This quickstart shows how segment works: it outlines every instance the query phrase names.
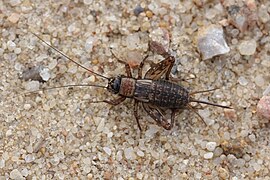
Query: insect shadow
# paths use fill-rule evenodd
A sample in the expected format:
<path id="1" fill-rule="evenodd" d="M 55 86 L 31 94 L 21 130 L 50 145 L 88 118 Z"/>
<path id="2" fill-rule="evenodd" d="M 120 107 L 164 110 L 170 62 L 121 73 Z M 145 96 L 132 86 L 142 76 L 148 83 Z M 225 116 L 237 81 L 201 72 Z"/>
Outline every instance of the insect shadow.
<path id="1" fill-rule="evenodd" d="M 36 34 L 33 33 L 35 36 L 48 46 L 75 64 L 95 75 L 107 80 L 107 86 L 87 84 L 75 85 L 70 85 L 41 89 L 41 91 L 51 89 L 75 86 L 92 86 L 106 89 L 110 92 L 119 96 L 118 98 L 110 100 L 92 101 L 89 103 L 107 103 L 114 106 L 119 104 L 127 98 L 134 99 L 134 115 L 140 130 L 142 130 L 140 123 L 140 118 L 137 112 L 140 104 L 150 117 L 155 120 L 158 125 L 168 130 L 173 129 L 176 113 L 184 109 L 188 109 L 194 112 L 203 120 L 194 107 L 190 105 L 191 102 L 195 102 L 219 107 L 232 109 L 230 107 L 221 105 L 210 102 L 198 100 L 193 98 L 192 95 L 200 93 L 209 92 L 216 89 L 213 89 L 200 91 L 190 92 L 184 87 L 175 83 L 170 81 L 170 73 L 175 61 L 175 58 L 165 51 L 163 47 L 159 44 L 154 42 L 148 44 L 165 58 L 160 63 L 153 63 L 150 69 L 146 72 L 144 76 L 142 75 L 142 71 L 144 64 L 148 57 L 148 55 L 143 58 L 138 68 L 138 75 L 136 79 L 132 75 L 130 66 L 125 62 L 116 57 L 116 55 L 112 52 L 113 56 L 117 59 L 118 62 L 125 65 L 126 75 L 119 75 L 115 77 L 106 77 L 87 68 L 75 61 L 53 46 L 48 43 Z M 169 115 L 167 110 L 170 110 Z"/>

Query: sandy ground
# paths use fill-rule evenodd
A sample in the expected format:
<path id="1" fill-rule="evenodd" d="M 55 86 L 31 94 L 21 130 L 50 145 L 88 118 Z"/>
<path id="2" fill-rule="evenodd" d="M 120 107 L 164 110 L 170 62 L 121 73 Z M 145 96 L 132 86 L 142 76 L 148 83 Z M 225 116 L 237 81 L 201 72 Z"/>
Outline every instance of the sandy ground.
<path id="1" fill-rule="evenodd" d="M 140 2 L 136 1 L 105 1 L 85 0 L 75 1 L 63 0 L 53 1 L 3 0 L 0 4 L 0 77 L 0 179 L 140 179 L 270 179 L 270 150 L 269 145 L 270 135 L 269 124 L 266 119 L 259 118 L 256 112 L 256 105 L 269 84 L 270 76 L 270 36 L 269 18 L 270 2 L 265 0 L 257 4 L 252 1 L 240 1 L 239 6 L 248 5 L 256 19 L 248 18 L 247 27 L 239 27 L 229 21 L 228 11 L 222 1 L 215 0 L 210 2 L 197 0 L 191 1 L 168 1 L 164 0 Z M 92 84 L 107 85 L 105 80 L 88 72 L 67 60 L 40 41 L 31 32 L 35 33 L 65 53 L 71 58 L 91 69 L 105 76 L 111 77 L 124 74 L 125 68 L 111 55 L 110 47 L 118 57 L 131 64 L 134 75 L 138 72 L 136 68 L 148 51 L 148 43 L 150 39 L 158 40 L 176 57 L 176 63 L 172 70 L 172 76 L 189 80 L 180 83 L 192 91 L 208 89 L 219 87 L 215 92 L 195 95 L 196 98 L 221 104 L 231 106 L 234 110 L 225 110 L 221 108 L 203 105 L 204 109 L 199 111 L 207 125 L 203 123 L 197 115 L 189 110 L 177 115 L 175 125 L 172 130 L 168 131 L 159 126 L 140 108 L 141 123 L 143 131 L 139 131 L 133 113 L 133 102 L 129 99 L 116 107 L 102 103 L 88 103 L 94 100 L 112 99 L 118 97 L 101 88 L 88 87 L 60 88 L 37 93 L 26 93 L 37 89 L 76 84 Z M 231 50 L 227 53 L 203 61 L 196 44 L 196 37 L 200 28 L 207 27 L 211 24 L 222 26 L 226 42 Z M 164 58 L 151 52 L 149 60 L 156 63 Z M 255 51 L 244 43 L 256 45 Z M 144 72 L 151 67 L 147 62 Z"/>

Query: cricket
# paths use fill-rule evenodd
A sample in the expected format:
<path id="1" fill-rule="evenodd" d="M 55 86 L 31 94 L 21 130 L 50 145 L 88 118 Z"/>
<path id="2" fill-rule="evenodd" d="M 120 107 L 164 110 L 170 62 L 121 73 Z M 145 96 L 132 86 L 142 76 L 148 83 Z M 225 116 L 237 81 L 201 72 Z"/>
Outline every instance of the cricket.
<path id="1" fill-rule="evenodd" d="M 115 106 L 126 100 L 128 98 L 134 100 L 134 109 L 133 107 L 134 114 L 139 130 L 142 131 L 142 128 L 140 124 L 140 117 L 138 113 L 139 106 L 143 108 L 151 118 L 155 121 L 157 125 L 162 127 L 167 130 L 171 130 L 174 126 L 175 118 L 176 114 L 185 109 L 193 111 L 204 121 L 203 119 L 194 107 L 189 103 L 195 102 L 201 104 L 205 104 L 222 108 L 232 109 L 231 107 L 200 100 L 193 98 L 194 94 L 209 92 L 217 89 L 213 89 L 200 91 L 189 92 L 189 90 L 181 85 L 176 84 L 171 78 L 170 73 L 175 61 L 175 57 L 166 52 L 162 45 L 156 42 L 149 42 L 149 48 L 156 49 L 157 53 L 165 58 L 160 63 L 152 63 L 150 69 L 146 71 L 145 75 L 142 74 L 144 65 L 149 55 L 145 56 L 139 65 L 137 78 L 133 78 L 131 68 L 128 63 L 120 59 L 111 51 L 113 56 L 117 61 L 125 66 L 126 75 L 118 75 L 114 77 L 108 77 L 93 71 L 90 69 L 85 67 L 69 57 L 61 51 L 56 48 L 45 41 L 39 35 L 32 33 L 35 36 L 49 47 L 70 61 L 89 72 L 106 80 L 107 82 L 107 86 L 89 84 L 75 85 L 71 85 L 42 89 L 39 91 L 64 87 L 77 86 L 93 86 L 99 88 L 103 88 L 114 94 L 117 94 L 119 97 L 110 100 L 92 101 L 89 103 L 106 103 Z"/>

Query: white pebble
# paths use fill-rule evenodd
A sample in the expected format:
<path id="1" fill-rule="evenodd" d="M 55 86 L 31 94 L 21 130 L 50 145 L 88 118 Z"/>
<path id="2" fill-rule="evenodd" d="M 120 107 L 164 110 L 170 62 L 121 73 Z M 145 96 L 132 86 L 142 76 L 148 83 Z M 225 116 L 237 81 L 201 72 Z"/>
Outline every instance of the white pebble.
<path id="1" fill-rule="evenodd" d="M 17 179 L 15 180 L 19 179 L 23 179 L 23 177 L 21 173 L 18 169 L 15 169 L 11 171 L 10 174 L 10 178 L 13 179 Z"/>
<path id="2" fill-rule="evenodd" d="M 253 55 L 255 53 L 257 45 L 255 40 L 252 39 L 252 40 L 243 41 L 243 42 L 239 44 L 238 49 L 241 55 Z"/>
<path id="3" fill-rule="evenodd" d="M 144 156 L 144 152 L 140 150 L 138 150 L 137 153 L 138 156 L 143 157 Z"/>
<path id="4" fill-rule="evenodd" d="M 265 90 L 263 93 L 263 96 L 270 95 L 270 84 Z"/>
<path id="5" fill-rule="evenodd" d="M 12 135 L 12 130 L 10 129 L 6 131 L 6 136 L 8 137 Z"/>
<path id="6" fill-rule="evenodd" d="M 263 77 L 261 75 L 257 75 L 254 80 L 256 85 L 261 87 L 264 86 L 264 82 L 265 82 Z"/>
<path id="7" fill-rule="evenodd" d="M 98 132 L 102 132 L 104 128 L 105 124 L 105 119 L 103 118 L 101 118 L 98 125 L 97 130 Z"/>
<path id="8" fill-rule="evenodd" d="M 29 154 L 24 157 L 26 158 L 24 158 L 26 163 L 29 163 L 34 161 L 35 160 L 35 156 L 31 155 L 33 154 Z"/>
<path id="9" fill-rule="evenodd" d="M 111 154 L 111 149 L 108 147 L 103 147 L 103 151 L 104 150 L 106 154 L 110 156 Z"/>
<path id="10" fill-rule="evenodd" d="M 4 168 L 5 166 L 5 160 L 4 159 L 0 159 L 0 168 Z"/>
<path id="11" fill-rule="evenodd" d="M 248 83 L 247 79 L 245 77 L 241 76 L 238 78 L 238 80 L 239 84 L 243 86 L 246 86 Z"/>
<path id="12" fill-rule="evenodd" d="M 211 159 L 213 156 L 213 152 L 207 152 L 209 153 L 205 153 L 204 156 L 205 159 Z"/>
<path id="13" fill-rule="evenodd" d="M 220 26 L 215 25 L 212 25 L 201 28 L 198 32 L 197 41 L 197 47 L 199 51 L 202 55 L 203 60 L 209 59 L 215 56 L 228 53 L 230 50 L 225 40 L 224 35 L 223 28 Z"/>
<path id="14" fill-rule="evenodd" d="M 8 41 L 7 43 L 7 47 L 9 51 L 13 51 L 16 47 L 16 44 L 12 41 Z"/>
<path id="15" fill-rule="evenodd" d="M 154 137 L 155 134 L 159 131 L 159 127 L 155 125 L 149 125 L 150 127 L 147 131 L 146 129 L 145 136 L 152 138 L 153 137 Z"/>
<path id="16" fill-rule="evenodd" d="M 126 44 L 128 49 L 133 50 L 137 48 L 139 44 L 140 40 L 139 36 L 137 35 L 139 34 L 131 34 L 127 36 L 126 40 Z"/>
<path id="17" fill-rule="evenodd" d="M 85 5 L 89 5 L 92 4 L 93 0 L 83 0 L 83 1 Z"/>
<path id="18" fill-rule="evenodd" d="M 131 160 L 137 159 L 136 158 L 136 154 L 134 153 L 134 149 L 131 147 L 124 149 L 124 154 L 126 158 L 126 159 Z"/>
<path id="19" fill-rule="evenodd" d="M 49 69 L 48 68 L 44 68 L 40 70 L 40 75 L 44 81 L 48 81 L 49 80 L 51 76 L 49 72 Z"/>
<path id="20" fill-rule="evenodd" d="M 95 39 L 95 38 L 91 36 L 89 37 L 88 37 L 85 43 L 85 49 L 87 53 L 88 51 L 88 53 L 92 51 L 93 47 L 93 46 Z"/>
<path id="21" fill-rule="evenodd" d="M 24 104 L 24 108 L 25 110 L 29 110 L 31 108 L 31 104 Z"/>
<path id="22" fill-rule="evenodd" d="M 9 2 L 11 6 L 16 6 L 20 4 L 21 2 L 21 0 L 10 0 Z"/>
<path id="23" fill-rule="evenodd" d="M 217 143 L 215 142 L 208 142 L 206 145 L 206 149 L 209 151 L 214 151 L 216 147 Z"/>

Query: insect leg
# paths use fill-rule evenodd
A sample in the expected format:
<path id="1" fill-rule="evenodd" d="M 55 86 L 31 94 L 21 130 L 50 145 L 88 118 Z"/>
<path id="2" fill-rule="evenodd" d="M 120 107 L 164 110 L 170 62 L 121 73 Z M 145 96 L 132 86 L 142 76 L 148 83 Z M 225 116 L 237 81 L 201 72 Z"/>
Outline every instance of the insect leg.
<path id="1" fill-rule="evenodd" d="M 187 105 L 187 108 L 194 112 L 194 113 L 198 115 L 199 118 L 203 121 L 206 126 L 207 126 L 206 122 L 204 120 L 201 115 L 197 112 L 198 111 L 191 106 L 192 105 Z"/>
<path id="2" fill-rule="evenodd" d="M 90 101 L 90 103 L 107 103 L 111 105 L 117 105 L 124 101 L 126 98 L 127 97 L 121 96 L 119 98 L 110 100 L 95 101 Z"/>
<path id="3" fill-rule="evenodd" d="M 136 79 L 142 79 L 142 69 L 144 65 L 145 60 L 147 59 L 149 55 L 146 55 L 142 61 L 141 62 L 138 69 L 138 78 Z"/>
<path id="4" fill-rule="evenodd" d="M 167 120 L 164 114 L 161 109 L 156 106 L 151 107 L 149 104 L 145 103 L 143 103 L 143 106 L 145 110 L 150 116 L 152 118 L 156 121 L 159 126 L 161 126 L 167 130 L 171 130 L 174 125 L 174 122 L 175 112 L 173 109 L 172 112 L 170 122 L 168 118 Z"/>
<path id="5" fill-rule="evenodd" d="M 130 67 L 128 63 L 124 61 L 119 59 L 113 52 L 111 49 L 111 52 L 114 57 L 115 58 L 116 58 L 118 62 L 124 64 L 125 66 L 127 77 L 131 77 L 132 78 L 131 68 Z"/>
<path id="6" fill-rule="evenodd" d="M 142 128 L 141 128 L 139 120 L 140 118 L 138 114 L 138 111 L 139 101 L 135 100 L 134 105 L 134 115 L 136 119 L 138 127 L 139 127 L 140 131 L 142 131 Z"/>
<path id="7" fill-rule="evenodd" d="M 156 64 L 147 71 L 144 77 L 146 79 L 158 80 L 159 79 L 165 74 L 165 79 L 168 80 L 169 80 L 170 76 L 170 73 L 175 61 L 175 58 L 172 56 L 170 56 L 168 57 L 159 63 Z"/>

